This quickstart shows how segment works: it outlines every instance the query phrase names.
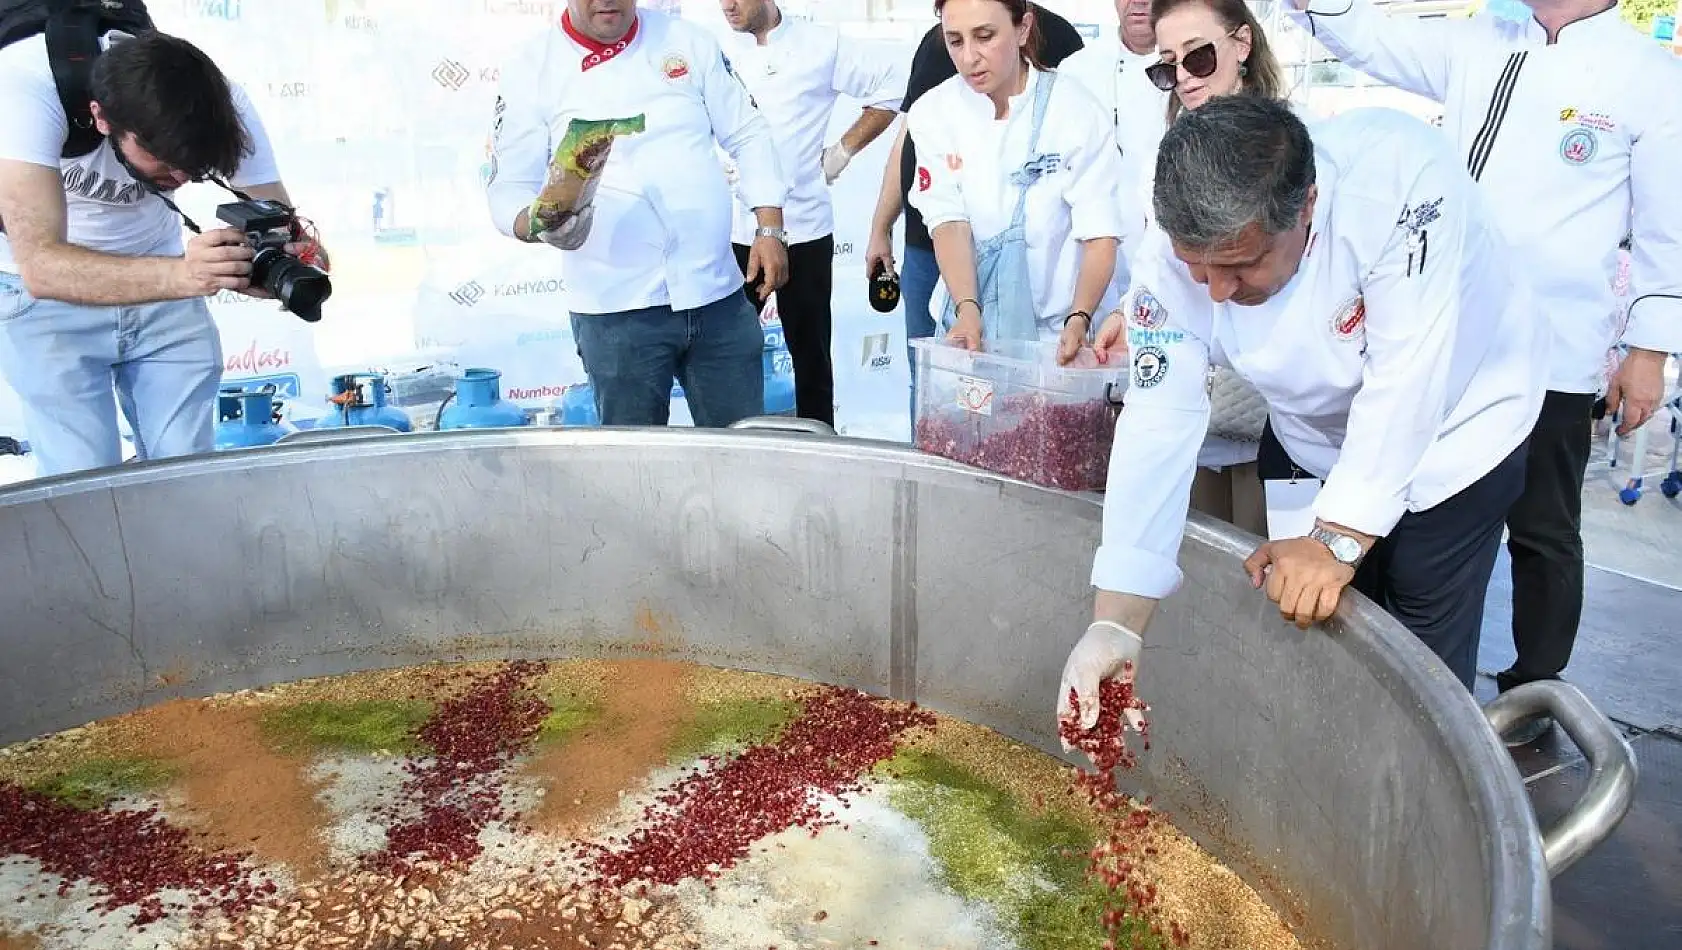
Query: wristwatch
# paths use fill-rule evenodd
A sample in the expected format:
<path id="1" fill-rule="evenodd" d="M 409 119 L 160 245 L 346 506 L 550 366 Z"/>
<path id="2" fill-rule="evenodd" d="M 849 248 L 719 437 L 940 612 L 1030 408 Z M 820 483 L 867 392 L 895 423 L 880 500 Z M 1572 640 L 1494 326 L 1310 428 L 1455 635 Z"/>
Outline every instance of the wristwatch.
<path id="1" fill-rule="evenodd" d="M 1359 540 L 1352 537 L 1334 532 L 1316 524 L 1308 533 L 1306 537 L 1326 545 L 1336 560 L 1346 565 L 1355 566 L 1360 560 L 1363 554 Z"/>
<path id="2" fill-rule="evenodd" d="M 787 245 L 786 230 L 781 228 L 760 227 L 755 230 L 755 238 L 766 237 L 772 238 L 785 245 Z"/>

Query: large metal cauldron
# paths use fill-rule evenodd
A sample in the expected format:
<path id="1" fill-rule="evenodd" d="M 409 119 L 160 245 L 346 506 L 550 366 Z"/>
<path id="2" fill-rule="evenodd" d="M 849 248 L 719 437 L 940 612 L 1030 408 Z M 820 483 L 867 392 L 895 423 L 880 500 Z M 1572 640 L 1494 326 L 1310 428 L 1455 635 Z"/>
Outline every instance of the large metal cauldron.
<path id="1" fill-rule="evenodd" d="M 887 445 L 778 433 L 608 430 L 458 431 L 288 444 L 34 483 L 0 494 L 0 743 L 15 741 L 155 702 L 326 674 L 458 658 L 660 655 L 827 681 L 913 700 L 1058 753 L 1050 716 L 1062 661 L 1090 611 L 1089 566 L 1101 522 L 1096 500 L 1035 489 Z M 1550 705 L 1601 768 L 1587 799 L 1544 843 L 1509 755 L 1446 668 L 1371 604 L 1351 596 L 1328 628 L 1302 632 L 1284 624 L 1238 568 L 1255 539 L 1195 515 L 1183 546 L 1186 589 L 1166 603 L 1152 632 L 1142 689 L 1154 708 L 1153 748 L 1137 777 L 1178 822 L 1274 902 L 1312 943 L 1342 950 L 1549 950 L 1549 874 L 1593 846 L 1622 815 L 1634 779 L 1627 744 L 1569 687 L 1512 692 L 1492 716 L 1505 722 Z"/>

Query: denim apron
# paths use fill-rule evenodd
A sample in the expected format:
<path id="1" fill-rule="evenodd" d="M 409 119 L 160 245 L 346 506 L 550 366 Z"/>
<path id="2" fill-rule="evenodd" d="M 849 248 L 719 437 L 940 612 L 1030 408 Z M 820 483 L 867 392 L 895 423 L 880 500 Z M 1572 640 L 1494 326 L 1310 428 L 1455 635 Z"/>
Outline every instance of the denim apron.
<path id="1" fill-rule="evenodd" d="M 998 234 L 974 244 L 977 298 L 982 313 L 983 339 L 1038 340 L 1041 335 L 1037 309 L 1030 280 L 1025 229 L 1025 203 L 1029 187 L 1045 174 L 1048 165 L 1036 151 L 1047 103 L 1058 74 L 1048 71 L 1039 74 L 1032 103 L 1031 127 L 1026 160 L 1009 178 L 1019 189 L 1010 225 Z M 949 330 L 956 322 L 956 302 L 948 291 L 941 315 L 943 327 Z"/>

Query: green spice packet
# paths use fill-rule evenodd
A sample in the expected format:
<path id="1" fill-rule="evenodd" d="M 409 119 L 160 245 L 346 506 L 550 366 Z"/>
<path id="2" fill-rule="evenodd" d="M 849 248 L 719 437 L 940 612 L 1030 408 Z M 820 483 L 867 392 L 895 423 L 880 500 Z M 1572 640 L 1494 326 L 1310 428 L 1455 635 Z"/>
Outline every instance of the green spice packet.
<path id="1" fill-rule="evenodd" d="M 596 120 L 574 118 L 570 120 L 566 131 L 554 152 L 553 163 L 580 177 L 589 178 L 598 172 L 614 139 L 619 136 L 638 134 L 645 130 L 645 114 L 639 114 L 633 117 Z"/>

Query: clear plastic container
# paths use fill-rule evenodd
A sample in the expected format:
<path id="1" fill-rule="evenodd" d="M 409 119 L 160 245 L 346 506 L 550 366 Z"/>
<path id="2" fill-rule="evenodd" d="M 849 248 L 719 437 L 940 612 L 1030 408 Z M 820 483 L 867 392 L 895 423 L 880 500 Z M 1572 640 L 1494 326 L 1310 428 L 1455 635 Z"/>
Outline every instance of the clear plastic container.
<path id="1" fill-rule="evenodd" d="M 932 338 L 912 340 L 917 388 L 913 442 L 919 450 L 1041 486 L 1068 491 L 1095 491 L 1104 489 L 1117 412 L 1129 378 L 1126 364 L 1101 367 L 1088 349 L 1070 367 L 1057 366 L 1055 342 L 990 341 L 974 353 Z"/>

